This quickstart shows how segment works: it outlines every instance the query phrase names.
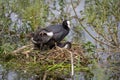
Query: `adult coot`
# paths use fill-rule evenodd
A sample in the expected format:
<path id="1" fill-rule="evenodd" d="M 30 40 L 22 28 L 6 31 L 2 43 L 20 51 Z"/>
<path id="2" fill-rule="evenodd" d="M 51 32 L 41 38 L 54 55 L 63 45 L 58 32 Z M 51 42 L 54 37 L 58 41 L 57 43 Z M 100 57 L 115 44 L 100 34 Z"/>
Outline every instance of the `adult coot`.
<path id="1" fill-rule="evenodd" d="M 70 30 L 70 21 L 66 20 L 64 20 L 62 24 L 52 25 L 45 28 L 43 28 L 37 31 L 32 38 L 32 42 L 35 44 L 39 45 L 43 44 L 41 45 L 46 45 L 50 47 L 51 48 L 55 46 L 55 43 L 59 43 L 61 41 L 65 38 L 65 35 L 66 37 Z"/>

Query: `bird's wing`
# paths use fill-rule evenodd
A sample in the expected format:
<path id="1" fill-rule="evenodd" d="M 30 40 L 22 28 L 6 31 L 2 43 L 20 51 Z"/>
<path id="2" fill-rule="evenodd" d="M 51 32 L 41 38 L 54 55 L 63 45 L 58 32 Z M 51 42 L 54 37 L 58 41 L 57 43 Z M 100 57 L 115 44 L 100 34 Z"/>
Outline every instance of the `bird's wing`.
<path id="1" fill-rule="evenodd" d="M 52 38 L 46 35 L 43 36 L 41 36 L 42 42 L 42 43 L 46 43 Z"/>
<path id="2" fill-rule="evenodd" d="M 53 34 L 61 32 L 62 28 L 63 29 L 62 25 L 52 25 L 47 27 L 44 29 L 50 32 L 51 32 L 55 33 Z"/>
<path id="3" fill-rule="evenodd" d="M 51 32 L 49 32 L 43 29 L 43 31 L 42 29 L 39 33 L 39 35 L 42 41 L 42 43 L 46 43 L 53 37 L 53 33 Z"/>
<path id="4" fill-rule="evenodd" d="M 45 28 L 44 29 L 49 32 L 53 32 L 53 38 L 51 38 L 58 42 L 60 42 L 68 33 L 63 27 L 62 25 L 51 25 L 53 26 L 49 26 Z"/>

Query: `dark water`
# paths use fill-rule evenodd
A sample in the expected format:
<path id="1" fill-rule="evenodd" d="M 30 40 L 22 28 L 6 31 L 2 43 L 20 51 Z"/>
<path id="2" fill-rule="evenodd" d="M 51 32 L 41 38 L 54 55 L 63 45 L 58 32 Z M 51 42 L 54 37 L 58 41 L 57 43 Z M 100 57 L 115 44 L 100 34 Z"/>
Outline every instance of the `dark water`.
<path id="1" fill-rule="evenodd" d="M 37 76 L 36 75 L 30 76 L 29 76 L 25 73 L 19 71 L 7 70 L 2 67 L 2 65 L 0 65 L 0 80 L 37 80 Z"/>

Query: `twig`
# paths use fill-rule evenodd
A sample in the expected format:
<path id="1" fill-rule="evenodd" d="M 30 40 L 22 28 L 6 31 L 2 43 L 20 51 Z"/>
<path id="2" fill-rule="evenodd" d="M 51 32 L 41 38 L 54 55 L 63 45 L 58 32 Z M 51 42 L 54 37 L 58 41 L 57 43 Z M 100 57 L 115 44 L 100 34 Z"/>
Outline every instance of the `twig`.
<path id="1" fill-rule="evenodd" d="M 108 44 L 97 39 L 85 28 L 81 22 L 81 21 L 78 16 L 75 10 L 73 5 L 73 1 L 71 0 L 72 7 L 76 17 L 82 28 L 91 36 L 94 40 L 100 42 L 98 43 L 104 44 L 113 48 L 116 48 L 116 46 Z"/>
<path id="2" fill-rule="evenodd" d="M 71 58 L 70 56 L 71 60 L 71 76 L 72 80 L 74 80 L 74 62 L 73 53 L 70 51 L 66 49 L 65 49 L 69 54 L 70 52 Z"/>
<path id="3" fill-rule="evenodd" d="M 73 58 L 73 54 L 74 53 L 70 52 L 71 56 L 71 74 L 72 80 L 74 80 L 74 63 Z"/>
<path id="4" fill-rule="evenodd" d="M 43 78 L 43 80 L 46 80 L 47 76 L 47 71 L 45 71 Z"/>
<path id="5" fill-rule="evenodd" d="M 26 55 L 26 58 L 29 58 L 29 54 L 27 53 L 30 53 L 33 49 L 32 47 L 31 49 L 23 52 L 22 53 Z"/>
<path id="6" fill-rule="evenodd" d="M 15 49 L 12 53 L 16 54 L 17 53 L 24 49 L 33 45 L 34 44 L 28 44 L 30 45 L 26 45 L 21 47 L 16 50 Z"/>

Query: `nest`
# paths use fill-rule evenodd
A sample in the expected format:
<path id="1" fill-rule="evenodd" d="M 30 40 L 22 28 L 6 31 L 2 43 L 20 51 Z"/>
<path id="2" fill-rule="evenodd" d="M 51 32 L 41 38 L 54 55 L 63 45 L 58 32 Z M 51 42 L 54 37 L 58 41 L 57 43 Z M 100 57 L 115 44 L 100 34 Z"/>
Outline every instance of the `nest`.
<path id="1" fill-rule="evenodd" d="M 62 63 L 60 62 L 70 63 L 71 58 L 71 54 L 73 55 L 74 63 L 78 63 L 78 60 L 80 60 L 80 63 L 85 65 L 89 63 L 88 59 L 87 58 L 84 54 L 84 52 L 81 46 L 76 44 L 75 45 L 74 44 L 72 48 L 68 50 L 69 49 L 65 49 L 63 48 L 57 47 L 54 49 L 43 51 L 37 50 L 33 50 L 33 45 L 32 44 L 28 45 L 27 45 L 20 48 L 12 52 L 20 58 L 21 57 L 22 59 L 31 61 L 33 57 L 34 59 L 35 57 L 35 60 L 39 62 L 40 60 L 40 62 L 44 61 L 44 65 L 45 63 L 47 64 L 51 62 L 54 63 L 52 62 L 57 63 Z M 18 54 L 21 53 L 23 54 Z"/>

